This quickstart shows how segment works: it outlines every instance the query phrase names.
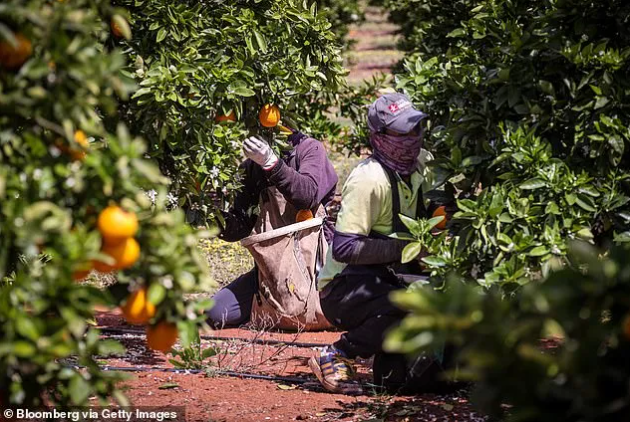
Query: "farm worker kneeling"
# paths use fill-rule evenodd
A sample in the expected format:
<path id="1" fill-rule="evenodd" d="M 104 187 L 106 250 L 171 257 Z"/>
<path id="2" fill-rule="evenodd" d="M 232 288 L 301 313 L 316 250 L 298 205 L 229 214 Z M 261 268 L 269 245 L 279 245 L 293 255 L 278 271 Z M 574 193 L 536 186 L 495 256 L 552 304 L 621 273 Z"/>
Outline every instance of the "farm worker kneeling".
<path id="1" fill-rule="evenodd" d="M 359 394 L 362 390 L 360 384 L 355 381 L 352 360 L 359 356 L 367 358 L 375 354 L 374 371 L 375 383 L 402 387 L 405 383 L 406 361 L 404 356 L 384 353 L 382 345 L 387 330 L 405 318 L 405 312 L 393 305 L 388 298 L 390 292 L 404 287 L 392 268 L 392 264 L 400 263 L 403 249 L 408 242 L 389 237 L 393 233 L 407 230 L 400 220 L 399 212 L 411 218 L 428 218 L 423 193 L 432 188 L 433 176 L 426 164 L 433 156 L 422 148 L 425 114 L 415 108 L 404 94 L 390 93 L 379 97 L 368 109 L 368 122 L 373 155 L 360 163 L 353 170 L 343 186 L 341 207 L 336 223 L 333 244 L 329 250 L 325 265 L 318 277 L 318 285 L 323 313 L 332 324 L 346 331 L 338 341 L 310 359 L 309 365 L 325 389 L 337 393 Z"/>
<path id="2" fill-rule="evenodd" d="M 296 213 L 300 210 L 309 210 L 315 215 L 321 214 L 334 197 L 338 178 L 323 145 L 318 141 L 292 129 L 293 133 L 288 138 L 288 142 L 293 148 L 279 157 L 273 152 L 271 147 L 266 141 L 254 136 L 245 139 L 243 146 L 244 153 L 247 159 L 241 166 L 244 171 L 243 188 L 237 195 L 231 209 L 223 214 L 226 223 L 219 237 L 227 241 L 239 241 L 251 235 L 254 228 L 261 225 L 261 215 L 275 220 L 274 225 L 287 225 L 295 222 Z M 216 328 L 242 325 L 250 320 L 253 301 L 258 292 L 257 270 L 255 268 L 241 276 L 214 295 L 214 305 L 208 312 L 209 322 Z M 331 242 L 334 229 L 333 223 L 325 220 L 323 230 L 327 243 Z M 258 206 L 263 207 L 257 215 L 250 215 L 250 210 Z"/>

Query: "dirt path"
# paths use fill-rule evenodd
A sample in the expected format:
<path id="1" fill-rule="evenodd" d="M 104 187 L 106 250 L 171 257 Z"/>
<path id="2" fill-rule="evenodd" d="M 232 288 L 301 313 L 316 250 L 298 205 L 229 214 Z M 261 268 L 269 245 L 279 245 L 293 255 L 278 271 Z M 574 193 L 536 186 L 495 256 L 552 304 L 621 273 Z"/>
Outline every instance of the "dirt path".
<path id="1" fill-rule="evenodd" d="M 397 36 L 395 33 L 397 26 L 387 21 L 387 13 L 383 8 L 369 6 L 366 10 L 366 21 L 358 25 L 352 26 L 348 37 L 356 42 L 347 55 L 348 60 L 347 67 L 351 70 L 347 80 L 352 84 L 356 84 L 366 79 L 370 79 L 375 74 L 380 72 L 389 73 L 392 66 L 403 57 L 403 53 L 396 49 Z"/>

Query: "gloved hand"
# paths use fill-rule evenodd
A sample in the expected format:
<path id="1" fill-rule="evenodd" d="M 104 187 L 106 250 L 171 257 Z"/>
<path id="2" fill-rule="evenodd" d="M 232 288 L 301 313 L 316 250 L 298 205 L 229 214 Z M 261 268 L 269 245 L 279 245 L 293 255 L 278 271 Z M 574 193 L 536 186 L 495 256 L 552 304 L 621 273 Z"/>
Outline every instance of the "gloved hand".
<path id="1" fill-rule="evenodd" d="M 251 136 L 243 141 L 243 149 L 246 157 L 257 163 L 265 170 L 269 170 L 274 167 L 278 160 L 278 158 L 267 142 L 255 136 Z"/>

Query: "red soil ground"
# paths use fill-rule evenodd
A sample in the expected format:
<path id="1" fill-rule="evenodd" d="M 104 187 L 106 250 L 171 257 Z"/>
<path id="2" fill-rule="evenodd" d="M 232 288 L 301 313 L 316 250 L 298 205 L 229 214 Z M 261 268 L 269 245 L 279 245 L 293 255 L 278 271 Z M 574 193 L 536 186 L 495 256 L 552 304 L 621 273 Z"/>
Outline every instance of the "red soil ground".
<path id="1" fill-rule="evenodd" d="M 464 391 L 446 395 L 426 395 L 410 397 L 396 397 L 380 395 L 368 387 L 364 395 L 355 397 L 332 394 L 323 391 L 307 366 L 307 359 L 317 352 L 312 348 L 258 344 L 251 341 L 223 341 L 203 340 L 202 348 L 216 347 L 220 353 L 204 362 L 211 371 L 205 374 L 173 373 L 151 370 L 130 373 L 130 378 L 123 387 L 134 406 L 182 406 L 186 408 L 187 421 L 291 421 L 295 420 L 336 421 L 479 421 L 485 420 L 473 412 Z M 146 349 L 143 336 L 131 334 L 117 334 L 112 337 L 126 345 L 126 355 L 99 360 L 100 364 L 117 367 L 172 368 L 168 355 Z M 299 333 L 262 333 L 245 329 L 216 330 L 208 335 L 234 338 L 315 343 L 328 343 L 338 339 L 340 332 Z M 213 374 L 214 371 L 233 371 L 305 379 L 305 383 L 249 379 Z M 98 327 L 134 330 L 139 328 L 125 325 L 118 311 L 97 313 Z M 360 361 L 357 369 L 363 382 L 370 382 L 370 361 Z"/>

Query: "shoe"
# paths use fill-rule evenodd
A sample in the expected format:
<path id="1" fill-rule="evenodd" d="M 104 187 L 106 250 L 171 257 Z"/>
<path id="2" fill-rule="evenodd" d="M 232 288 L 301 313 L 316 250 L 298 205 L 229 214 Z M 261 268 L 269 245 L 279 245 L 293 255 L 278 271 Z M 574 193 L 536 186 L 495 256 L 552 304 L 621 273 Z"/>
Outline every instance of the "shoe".
<path id="1" fill-rule="evenodd" d="M 311 357 L 308 363 L 310 368 L 326 390 L 333 393 L 353 395 L 359 395 L 363 393 L 361 385 L 354 379 L 356 372 L 350 359 L 341 351 L 329 346 L 322 351 L 319 356 Z"/>

